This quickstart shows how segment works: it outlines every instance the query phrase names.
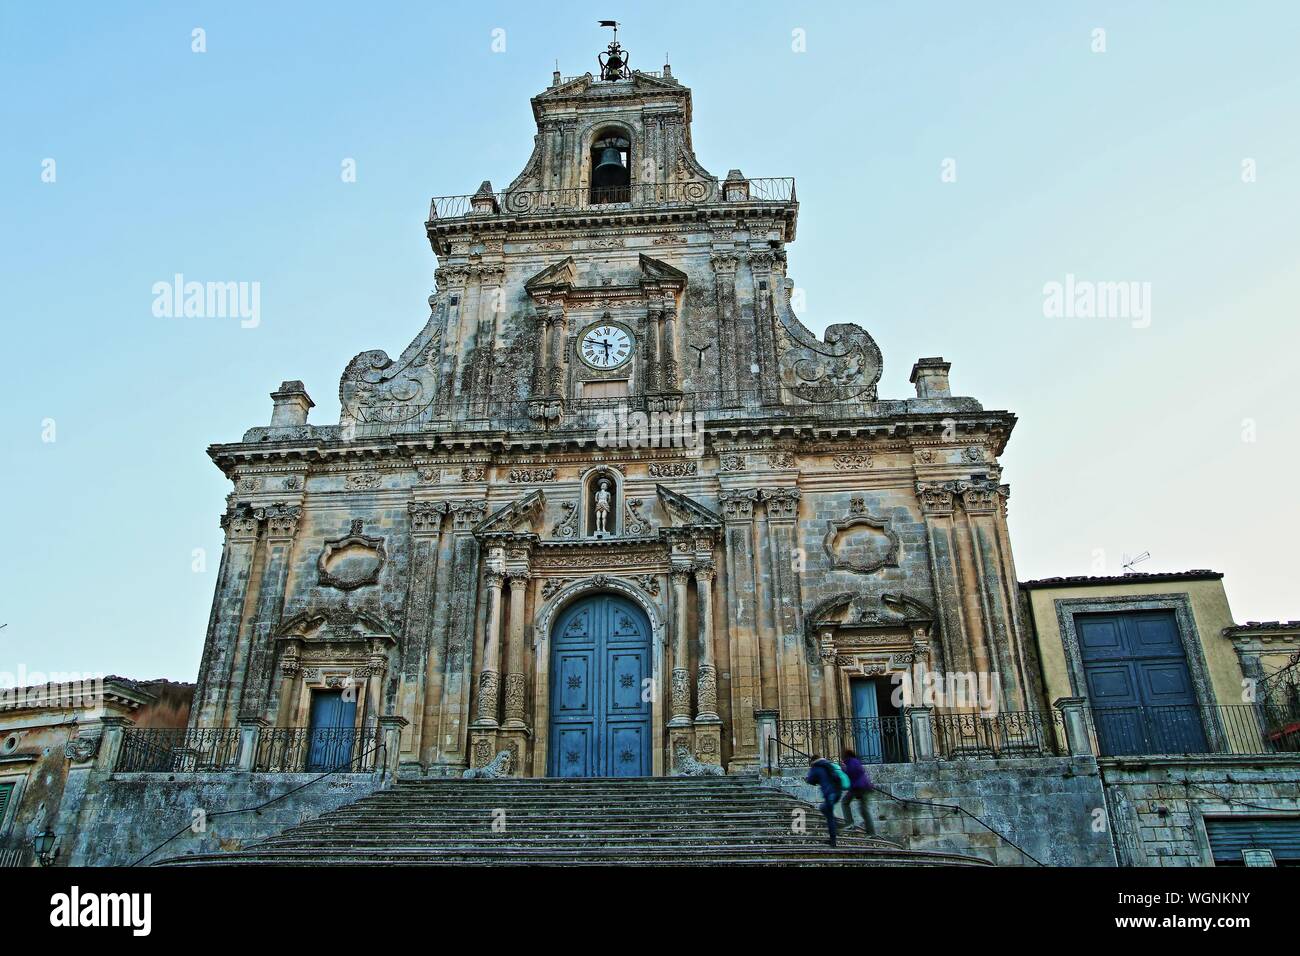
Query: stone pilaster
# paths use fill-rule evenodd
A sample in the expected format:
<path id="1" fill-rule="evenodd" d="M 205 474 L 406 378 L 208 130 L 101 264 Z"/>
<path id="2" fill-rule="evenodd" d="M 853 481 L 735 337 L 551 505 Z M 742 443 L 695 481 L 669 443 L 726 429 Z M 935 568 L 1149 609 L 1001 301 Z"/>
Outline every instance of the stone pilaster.
<path id="1" fill-rule="evenodd" d="M 740 389 L 738 347 L 736 323 L 736 295 L 735 284 L 738 261 L 735 255 L 727 253 L 715 253 L 711 258 L 715 280 L 715 293 L 719 333 L 719 356 L 722 387 L 724 391 Z"/>
<path id="2" fill-rule="evenodd" d="M 646 324 L 646 332 L 644 346 L 644 378 L 643 391 L 648 394 L 654 394 L 661 390 L 661 381 L 662 369 L 659 356 L 659 314 L 657 310 L 652 309 L 647 311 Z"/>
<path id="3" fill-rule="evenodd" d="M 197 686 L 191 726 L 212 727 L 224 725 L 232 688 L 233 672 L 239 653 L 239 642 L 245 601 L 250 582 L 261 521 L 246 506 L 232 508 L 221 517 L 221 526 L 226 533 L 203 661 Z"/>
<path id="4" fill-rule="evenodd" d="M 449 567 L 446 584 L 438 590 L 435 630 L 437 646 L 441 644 L 441 635 L 445 635 L 446 649 L 442 673 L 441 702 L 437 708 L 438 728 L 432 739 L 437 741 L 432 762 L 437 773 L 449 773 L 468 765 L 469 683 L 472 676 L 475 623 L 478 607 L 479 556 L 481 547 L 471 531 L 486 515 L 486 501 L 470 500 L 451 504 L 452 526 Z"/>
<path id="5" fill-rule="evenodd" d="M 779 711 L 788 720 L 807 719 L 810 715 L 810 705 L 807 663 L 804 647 L 800 577 L 796 570 L 797 541 L 796 526 L 801 492 L 794 486 L 763 490 L 761 497 L 765 503 L 772 582 L 769 593 L 775 614 L 779 668 Z"/>
<path id="6" fill-rule="evenodd" d="M 257 510 L 256 514 L 265 521 L 265 558 L 257 599 L 257 606 L 249 639 L 251 644 L 246 675 L 238 689 L 240 702 L 237 713 L 241 717 L 258 717 L 267 715 L 271 690 L 273 662 L 275 654 L 275 630 L 279 624 L 294 541 L 300 522 L 302 510 L 300 506 L 275 505 Z"/>
<path id="7" fill-rule="evenodd" d="M 954 529 L 955 495 L 954 483 L 919 481 L 916 488 L 926 530 L 929 561 L 936 599 L 939 630 L 940 669 L 949 672 L 970 671 L 972 658 L 968 645 L 959 577 L 958 552 Z"/>
<path id="8" fill-rule="evenodd" d="M 755 565 L 753 546 L 754 507 L 759 497 L 756 489 L 723 491 L 718 497 L 723 511 L 728 585 L 727 589 L 731 682 L 731 709 L 733 724 L 733 750 L 729 771 L 757 769 L 759 761 L 757 731 L 753 713 L 761 702 L 761 681 L 762 665 L 758 640 Z"/>
<path id="9" fill-rule="evenodd" d="M 418 764 L 422 747 L 423 717 L 432 649 L 433 612 L 432 606 L 440 556 L 442 526 L 450 506 L 445 502 L 419 501 L 408 505 L 411 533 L 411 549 L 400 670 L 400 686 L 396 716 L 404 719 L 403 727 L 410 727 L 400 751 L 401 763 Z"/>
<path id="10" fill-rule="evenodd" d="M 680 391 L 680 370 L 676 342 L 676 309 L 670 306 L 662 311 L 662 373 L 660 381 L 660 390 L 670 392 Z"/>

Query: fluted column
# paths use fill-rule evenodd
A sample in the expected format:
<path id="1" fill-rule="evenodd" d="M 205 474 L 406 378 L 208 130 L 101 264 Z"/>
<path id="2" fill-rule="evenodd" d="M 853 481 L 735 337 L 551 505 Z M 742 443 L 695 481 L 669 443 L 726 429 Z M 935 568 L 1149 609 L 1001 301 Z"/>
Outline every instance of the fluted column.
<path id="1" fill-rule="evenodd" d="M 551 356 L 550 329 L 551 322 L 548 316 L 540 310 L 536 316 L 537 342 L 534 358 L 535 365 L 533 378 L 532 397 L 537 398 L 547 394 L 549 389 L 550 374 L 549 369 L 549 361 Z"/>
<path id="2" fill-rule="evenodd" d="M 671 717 L 669 727 L 691 726 L 687 633 L 687 588 L 690 570 L 679 567 L 671 572 L 673 595 L 674 624 L 672 642 Z"/>
<path id="3" fill-rule="evenodd" d="M 500 635 L 503 572 L 490 570 L 485 575 L 488 590 L 487 597 L 487 610 L 484 639 L 483 665 L 478 682 L 478 700 L 475 725 L 492 727 L 498 724 L 497 716 L 499 695 Z"/>
<path id="4" fill-rule="evenodd" d="M 529 575 L 518 571 L 509 573 L 510 601 L 510 619 L 504 709 L 504 727 L 511 729 L 521 729 L 525 727 L 525 702 L 526 680 L 523 667 L 524 658 L 525 614 L 526 593 Z"/>
<path id="5" fill-rule="evenodd" d="M 695 567 L 694 575 L 696 586 L 698 607 L 699 647 L 697 682 L 697 708 L 696 723 L 714 722 L 720 719 L 717 710 L 717 672 L 714 660 L 714 645 L 712 599 L 712 587 L 716 569 L 710 564 L 702 564 Z"/>
<path id="6" fill-rule="evenodd" d="M 267 715 L 273 672 L 272 664 L 275 654 L 275 631 L 280 619 L 293 546 L 302 515 L 302 506 L 277 504 L 256 510 L 255 514 L 265 521 L 265 559 L 258 592 L 256 612 L 250 637 L 251 645 L 245 677 L 234 688 L 239 696 L 238 716 L 261 717 Z"/>

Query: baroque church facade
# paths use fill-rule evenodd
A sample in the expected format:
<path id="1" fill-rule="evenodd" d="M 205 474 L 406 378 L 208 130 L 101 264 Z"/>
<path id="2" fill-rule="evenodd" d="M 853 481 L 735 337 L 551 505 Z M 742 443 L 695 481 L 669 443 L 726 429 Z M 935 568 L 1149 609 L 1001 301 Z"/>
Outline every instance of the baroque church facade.
<path id="1" fill-rule="evenodd" d="M 271 736 L 277 729 L 343 727 L 398 752 L 386 756 L 404 775 L 445 776 L 490 766 L 516 776 L 649 776 L 712 765 L 730 774 L 757 769 L 776 728 L 843 716 L 907 715 L 892 689 L 928 672 L 993 675 L 990 706 L 1013 712 L 1046 709 L 1010 549 L 1000 459 L 1016 417 L 951 393 L 947 362 L 922 357 L 911 370 L 915 396 L 879 396 L 882 354 L 866 329 L 846 323 L 815 336 L 794 314 L 788 254 L 800 213 L 793 180 L 712 174 L 692 152 L 692 93 L 669 72 L 630 71 L 616 59 L 597 76 L 559 77 L 531 101 L 537 130 L 525 169 L 504 189 L 433 200 L 426 231 L 438 264 L 428 320 L 398 357 L 367 350 L 347 363 L 339 385 L 340 423 L 307 423 L 312 402 L 299 381 L 274 391 L 271 422 L 208 452 L 234 485 L 222 520 L 226 542 L 190 721 L 193 728 L 238 728 Z"/>

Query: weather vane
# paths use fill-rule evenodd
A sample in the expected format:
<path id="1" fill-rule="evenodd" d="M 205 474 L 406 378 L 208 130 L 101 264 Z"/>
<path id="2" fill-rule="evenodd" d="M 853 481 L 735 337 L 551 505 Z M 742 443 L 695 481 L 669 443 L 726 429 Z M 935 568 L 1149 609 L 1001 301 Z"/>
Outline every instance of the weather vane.
<path id="1" fill-rule="evenodd" d="M 600 67 L 600 76 L 602 80 L 616 80 L 630 78 L 631 72 L 627 66 L 629 58 L 628 54 L 620 45 L 617 40 L 618 22 L 611 20 L 600 20 L 599 26 L 613 28 L 613 38 L 606 52 L 598 55 L 598 63 Z"/>

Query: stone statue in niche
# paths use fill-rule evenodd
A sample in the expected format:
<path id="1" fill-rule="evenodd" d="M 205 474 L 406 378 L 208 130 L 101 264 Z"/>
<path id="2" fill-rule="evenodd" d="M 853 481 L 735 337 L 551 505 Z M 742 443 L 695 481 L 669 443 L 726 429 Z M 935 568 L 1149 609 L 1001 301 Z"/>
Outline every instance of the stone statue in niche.
<path id="1" fill-rule="evenodd" d="M 612 497 L 610 491 L 610 480 L 602 478 L 598 483 L 598 489 L 595 495 L 595 532 L 599 537 L 609 533 L 608 522 L 612 504 Z"/>

